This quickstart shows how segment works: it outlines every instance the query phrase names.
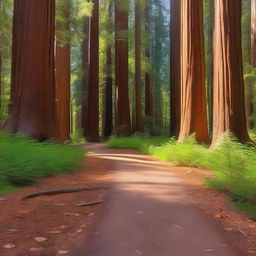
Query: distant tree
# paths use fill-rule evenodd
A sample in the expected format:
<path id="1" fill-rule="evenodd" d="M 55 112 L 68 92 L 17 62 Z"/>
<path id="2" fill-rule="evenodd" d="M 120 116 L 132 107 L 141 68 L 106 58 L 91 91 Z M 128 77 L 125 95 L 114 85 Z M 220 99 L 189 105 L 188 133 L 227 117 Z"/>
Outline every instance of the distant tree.
<path id="1" fill-rule="evenodd" d="M 40 141 L 52 138 L 56 136 L 55 116 L 55 94 L 54 71 L 54 32 L 55 0 L 14 0 L 13 42 L 12 63 L 12 80 L 10 117 L 3 127 L 15 133 L 24 133 L 31 137 L 35 138 Z"/>
<path id="2" fill-rule="evenodd" d="M 88 129 L 87 140 L 95 142 L 99 141 L 99 0 L 92 0 L 93 5 L 93 9 L 90 24 L 90 41 L 89 68 L 88 95 L 87 100 L 88 102 L 87 125 Z"/>
<path id="3" fill-rule="evenodd" d="M 113 131 L 113 92 L 112 65 L 112 49 L 111 42 L 107 42 L 106 51 L 106 72 L 105 87 L 105 91 L 104 118 L 104 137 L 106 138 L 110 137 Z M 110 0 L 107 7 L 108 9 L 108 21 L 112 21 L 112 12 L 113 8 L 112 7 L 112 1 Z M 108 22 L 106 26 L 106 30 L 109 36 L 113 33 L 112 22 Z"/>
<path id="4" fill-rule="evenodd" d="M 171 12 L 170 32 L 171 40 L 170 38 L 171 46 L 171 58 L 170 65 L 171 71 L 170 78 L 171 76 L 170 83 L 171 81 L 170 92 L 171 112 L 170 130 L 171 136 L 179 137 L 180 123 L 180 98 L 181 76 L 181 46 L 181 5 L 180 0 L 170 0 Z"/>
<path id="5" fill-rule="evenodd" d="M 143 131 L 142 112 L 142 99 L 141 95 L 142 91 L 142 81 L 141 77 L 142 73 L 141 68 L 141 51 L 142 47 L 141 42 L 141 30 L 142 28 L 141 23 L 142 17 L 141 13 L 142 11 L 141 0 L 135 0 L 135 108 L 136 114 L 135 131 L 137 132 L 141 132 Z"/>
<path id="6" fill-rule="evenodd" d="M 115 72 L 116 94 L 116 133 L 119 135 L 131 135 L 131 128 L 130 107 L 129 100 L 128 77 L 128 16 L 129 0 L 125 1 L 120 0 L 116 0 L 115 3 Z"/>
<path id="7" fill-rule="evenodd" d="M 181 124 L 179 137 L 179 141 L 184 141 L 187 136 L 194 133 L 197 141 L 200 142 L 209 142 L 208 134 L 207 117 L 206 101 L 205 78 L 204 40 L 203 27 L 203 0 L 182 0 L 181 3 L 181 67 Z"/>
<path id="8" fill-rule="evenodd" d="M 58 0 L 56 8 L 56 58 L 55 63 L 56 77 L 55 81 L 56 87 L 56 114 L 57 136 L 58 140 L 62 142 L 70 138 L 70 70 L 70 30 L 70 0 Z"/>
<path id="9" fill-rule="evenodd" d="M 214 39 L 214 102 L 213 109 L 214 113 L 213 120 L 213 137 L 212 146 L 215 146 L 219 138 L 226 132 L 231 132 L 240 142 L 244 143 L 250 141 L 247 129 L 245 109 L 244 84 L 242 58 L 241 31 L 241 16 L 242 4 L 241 0 L 234 1 L 220 0 L 215 0 L 215 16 Z"/>
<path id="10" fill-rule="evenodd" d="M 150 122 L 150 130 L 152 129 L 154 116 L 153 97 L 153 85 L 152 68 L 150 64 L 151 60 L 150 38 L 150 0 L 147 0 L 147 3 L 145 9 L 145 22 L 146 42 L 145 55 L 147 63 L 148 63 L 147 68 L 145 74 L 145 114 L 147 118 L 151 119 Z"/>

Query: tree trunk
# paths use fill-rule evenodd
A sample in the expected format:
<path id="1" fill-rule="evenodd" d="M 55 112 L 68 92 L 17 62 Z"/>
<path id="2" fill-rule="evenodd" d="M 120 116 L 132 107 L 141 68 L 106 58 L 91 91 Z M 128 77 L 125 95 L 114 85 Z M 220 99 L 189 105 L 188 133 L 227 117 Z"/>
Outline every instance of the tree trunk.
<path id="1" fill-rule="evenodd" d="M 89 72 L 88 95 L 88 107 L 87 111 L 88 111 L 87 115 L 88 119 L 87 121 L 88 131 L 87 137 L 88 141 L 95 142 L 99 141 L 99 0 L 92 0 L 93 5 L 94 3 L 93 10 L 90 25 L 90 57 Z"/>
<path id="2" fill-rule="evenodd" d="M 15 133 L 24 133 L 31 137 L 35 138 L 40 141 L 52 138 L 56 136 L 55 115 L 55 93 L 54 70 L 54 30 L 55 0 L 14 0 L 14 6 L 13 39 L 12 64 L 11 112 L 8 120 L 3 127 Z"/>
<path id="3" fill-rule="evenodd" d="M 242 3 L 241 1 L 221 0 L 215 0 L 215 17 L 214 40 L 214 110 L 213 123 L 213 137 L 212 146 L 215 146 L 219 138 L 226 132 L 230 132 L 237 137 L 238 141 L 243 143 L 250 141 L 247 129 L 246 121 L 245 108 L 244 83 L 243 74 L 241 35 L 241 11 Z"/>
<path id="4" fill-rule="evenodd" d="M 61 20 L 58 20 L 56 24 L 56 33 L 57 37 L 56 42 L 56 57 L 55 70 L 56 79 L 55 83 L 56 97 L 56 114 L 57 136 L 58 139 L 61 143 L 70 138 L 70 44 L 69 39 L 62 38 L 62 34 L 69 32 L 70 4 L 69 0 L 65 1 L 66 6 L 57 6 L 58 10 Z"/>
<path id="5" fill-rule="evenodd" d="M 170 89 L 171 89 L 170 93 L 171 99 L 170 97 L 171 107 L 170 132 L 171 136 L 178 137 L 180 128 L 180 97 L 181 75 L 181 44 L 180 46 L 181 40 L 181 5 L 180 0 L 170 0 L 171 12 L 171 25 L 170 29 L 171 33 L 171 40 L 170 38 L 171 46 L 171 58 L 170 65 L 171 71 L 170 78 L 171 84 Z"/>
<path id="6" fill-rule="evenodd" d="M 117 135 L 124 135 L 128 136 L 131 135 L 131 128 L 130 107 L 129 100 L 128 77 L 128 16 L 129 0 L 125 1 L 116 1 L 115 4 L 115 71 L 116 93 L 116 131 Z"/>
<path id="7" fill-rule="evenodd" d="M 256 68 L 256 0 L 251 0 L 251 43 L 250 48 L 251 52 L 250 57 L 250 63 L 253 68 Z M 248 94 L 247 111 L 249 119 L 248 121 L 248 125 L 250 129 L 253 129 L 255 120 L 252 120 L 252 117 L 254 112 L 254 108 L 253 103 L 254 93 L 253 88 L 255 84 L 255 81 L 250 81 Z"/>
<path id="8" fill-rule="evenodd" d="M 88 102 L 89 72 L 89 62 L 90 54 L 89 50 L 90 32 L 90 18 L 86 17 L 85 19 L 84 17 L 84 25 L 83 30 L 85 37 L 83 41 L 82 48 L 82 66 L 83 70 L 82 91 L 83 96 L 82 101 L 81 121 L 81 127 L 80 127 L 79 122 L 79 120 L 77 120 L 79 129 L 82 128 L 84 137 L 87 137 L 88 133 Z M 77 115 L 80 116 L 80 114 Z"/>
<path id="9" fill-rule="evenodd" d="M 106 138 L 110 137 L 113 131 L 113 103 L 112 92 L 113 94 L 112 85 L 113 87 L 112 78 L 112 48 L 110 44 L 107 45 L 106 54 L 106 79 L 105 96 L 104 123 L 104 137 Z M 112 4 L 110 1 L 109 8 L 109 18 L 113 17 L 112 16 Z M 107 28 L 109 34 L 113 33 L 112 32 L 112 29 L 108 27 Z"/>
<path id="10" fill-rule="evenodd" d="M 149 122 L 149 130 L 152 131 L 153 127 L 154 114 L 153 101 L 153 93 L 152 74 L 150 68 L 152 67 L 148 67 L 148 69 L 145 74 L 145 113 L 146 117 L 150 119 Z M 150 1 L 148 1 L 145 10 L 145 29 L 147 36 L 146 40 L 148 41 L 146 43 L 145 56 L 150 64 L 151 61 L 150 46 L 150 20 L 149 7 Z"/>
<path id="11" fill-rule="evenodd" d="M 136 114 L 135 131 L 138 132 L 142 132 L 143 130 L 142 115 L 142 108 L 141 93 L 142 89 L 141 70 L 141 0 L 136 0 L 135 9 L 135 103 L 136 111 L 135 109 Z"/>
<path id="12" fill-rule="evenodd" d="M 203 31 L 203 0 L 182 0 L 181 3 L 181 58 L 181 124 L 179 137 L 179 141 L 184 141 L 188 135 L 195 133 L 195 137 L 198 142 L 203 142 L 207 143 L 209 140 L 208 136 L 207 117 L 206 101 L 205 78 L 205 69 Z"/>
<path id="13" fill-rule="evenodd" d="M 2 70 L 3 66 L 2 59 L 2 54 L 0 50 L 0 123 L 2 120 L 1 121 L 2 107 Z"/>

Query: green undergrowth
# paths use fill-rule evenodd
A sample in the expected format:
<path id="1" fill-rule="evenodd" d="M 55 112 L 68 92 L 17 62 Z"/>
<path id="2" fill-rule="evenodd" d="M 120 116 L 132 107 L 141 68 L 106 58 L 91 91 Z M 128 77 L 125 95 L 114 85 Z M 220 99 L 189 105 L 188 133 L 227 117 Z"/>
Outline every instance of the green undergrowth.
<path id="1" fill-rule="evenodd" d="M 239 143 L 234 139 L 226 136 L 219 145 L 214 149 L 210 150 L 207 146 L 198 144 L 194 139 L 193 136 L 188 138 L 184 143 L 178 143 L 176 140 L 168 138 L 151 138 L 147 136 L 134 136 L 130 138 L 120 138 L 112 137 L 108 142 L 108 147 L 123 148 L 133 148 L 156 157 L 162 160 L 171 162 L 174 166 L 184 166 L 197 167 L 212 170 L 214 175 L 212 179 L 205 182 L 207 185 L 216 189 L 228 191 L 232 196 L 236 198 L 236 205 L 256 216 L 256 149 L 255 145 L 246 146 Z"/>
<path id="2" fill-rule="evenodd" d="M 84 159 L 85 151 L 73 145 L 68 145 L 56 144 L 53 142 L 48 142 L 40 143 L 34 140 L 29 139 L 22 135 L 15 136 L 6 132 L 0 132 L 0 192 L 10 192 L 16 187 L 29 185 L 35 182 L 40 178 L 46 176 L 71 172 L 79 167 L 79 163 Z"/>

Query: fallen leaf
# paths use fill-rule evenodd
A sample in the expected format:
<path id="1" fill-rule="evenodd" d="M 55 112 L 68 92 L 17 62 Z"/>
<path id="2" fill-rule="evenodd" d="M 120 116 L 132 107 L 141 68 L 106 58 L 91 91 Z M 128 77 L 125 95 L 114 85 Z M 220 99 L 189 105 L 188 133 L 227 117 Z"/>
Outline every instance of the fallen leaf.
<path id="1" fill-rule="evenodd" d="M 215 215 L 215 218 L 222 219 L 227 217 L 228 216 L 224 213 L 219 213 Z"/>
<path id="2" fill-rule="evenodd" d="M 230 228 L 225 228 L 226 230 L 231 231 L 234 229 L 232 228 L 228 227 Z"/>
<path id="3" fill-rule="evenodd" d="M 70 252 L 65 250 L 60 250 L 59 252 L 58 250 L 58 254 L 63 255 L 68 254 Z"/>
<path id="4" fill-rule="evenodd" d="M 216 252 L 216 250 L 212 249 L 204 249 L 206 250 L 202 250 L 202 252 Z"/>
<path id="5" fill-rule="evenodd" d="M 83 232 L 83 229 L 78 229 L 76 232 L 76 233 L 80 233 Z"/>
<path id="6" fill-rule="evenodd" d="M 9 243 L 5 245 L 4 244 L 3 248 L 8 249 L 16 248 L 15 247 L 15 245 L 10 243 Z"/>
<path id="7" fill-rule="evenodd" d="M 175 224 L 174 225 L 175 227 L 179 229 L 183 229 L 183 227 L 179 225 Z"/>
<path id="8" fill-rule="evenodd" d="M 35 237 L 34 240 L 36 240 L 38 242 L 43 242 L 47 241 L 47 238 L 43 237 Z"/>
<path id="9" fill-rule="evenodd" d="M 95 212 L 92 212 L 87 215 L 88 216 L 94 216 L 95 214 Z"/>
<path id="10" fill-rule="evenodd" d="M 17 233 L 19 231 L 16 229 L 8 229 L 7 228 L 6 233 L 11 234 Z"/>
<path id="11" fill-rule="evenodd" d="M 54 230 L 49 232 L 51 234 L 61 234 L 61 231 L 59 230 Z"/>
<path id="12" fill-rule="evenodd" d="M 68 213 L 63 213 L 64 216 L 76 216 L 77 217 L 82 215 L 78 213 L 72 213 L 66 212 Z"/>
<path id="13" fill-rule="evenodd" d="M 58 228 L 63 229 L 67 228 L 67 225 L 63 225 Z"/>

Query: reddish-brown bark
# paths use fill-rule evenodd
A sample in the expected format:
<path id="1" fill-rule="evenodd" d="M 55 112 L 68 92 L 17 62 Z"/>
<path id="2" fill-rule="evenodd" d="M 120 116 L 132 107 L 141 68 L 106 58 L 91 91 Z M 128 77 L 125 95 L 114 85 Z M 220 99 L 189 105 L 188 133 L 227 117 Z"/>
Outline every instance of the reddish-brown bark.
<path id="1" fill-rule="evenodd" d="M 106 50 L 106 71 L 105 92 L 105 96 L 104 101 L 105 99 L 104 118 L 104 137 L 106 138 L 110 137 L 113 131 L 113 91 L 112 66 L 112 48 L 110 44 L 108 44 Z M 110 2 L 109 5 L 108 9 L 108 13 L 110 20 L 112 17 L 112 2 Z M 107 26 L 107 31 L 110 35 L 113 31 L 112 26 Z"/>
<path id="2" fill-rule="evenodd" d="M 209 140 L 208 136 L 207 117 L 206 99 L 205 80 L 205 62 L 204 57 L 203 24 L 203 0 L 182 0 L 181 3 L 181 117 L 179 141 L 183 141 L 189 135 L 195 133 L 195 137 L 198 142 L 208 142 Z"/>
<path id="3" fill-rule="evenodd" d="M 181 5 L 180 0 L 170 0 L 171 12 L 171 25 L 170 29 L 171 33 L 171 59 L 170 63 L 171 71 L 170 78 L 171 76 L 170 82 L 171 80 L 170 93 L 171 111 L 170 132 L 171 136 L 179 137 L 180 123 L 180 99 L 181 77 L 181 61 L 180 63 L 181 55 L 181 45 L 180 47 L 181 39 Z"/>
<path id="4" fill-rule="evenodd" d="M 245 111 L 244 82 L 243 75 L 242 56 L 241 33 L 241 19 L 242 3 L 241 1 L 223 0 L 215 0 L 215 17 L 214 40 L 214 105 L 213 110 L 214 114 L 213 119 L 213 138 L 212 145 L 215 146 L 218 139 L 226 132 L 231 132 L 242 143 L 247 142 L 250 140 L 247 129 Z"/>
<path id="5" fill-rule="evenodd" d="M 87 137 L 88 141 L 95 142 L 99 141 L 99 0 L 92 0 L 93 5 L 94 3 L 92 14 L 90 25 L 90 57 L 89 70 L 88 95 L 87 99 L 88 103 L 87 123 L 88 131 Z"/>
<path id="6" fill-rule="evenodd" d="M 50 138 L 55 137 L 56 133 L 55 116 L 55 93 L 54 70 L 54 30 L 55 0 L 14 0 L 13 44 L 12 59 L 12 67 L 11 110 L 9 120 L 5 123 L 4 128 L 16 133 L 24 133 L 31 137 L 35 138 L 41 141 Z"/>
<path id="7" fill-rule="evenodd" d="M 115 72 L 116 94 L 116 133 L 119 135 L 124 135 L 128 136 L 131 135 L 131 126 L 130 109 L 129 100 L 128 77 L 128 12 L 129 0 L 125 1 L 122 1 L 119 0 L 115 2 Z"/>
<path id="8" fill-rule="evenodd" d="M 56 33 L 57 37 L 56 42 L 56 51 L 55 68 L 55 72 L 56 80 L 55 78 L 56 101 L 56 119 L 57 133 L 57 137 L 60 142 L 64 142 L 65 140 L 69 139 L 70 135 L 70 46 L 69 42 L 62 42 L 61 33 L 70 31 L 69 30 L 70 5 L 69 0 L 65 2 L 67 2 L 67 6 L 57 6 L 59 14 L 62 16 L 62 20 L 56 22 Z"/>
<path id="9" fill-rule="evenodd" d="M 152 78 L 152 74 L 148 69 L 145 74 L 145 115 L 153 120 L 154 115 L 153 102 L 153 93 Z M 150 27 L 149 22 L 150 24 L 149 6 L 149 2 L 148 2 L 145 9 L 145 30 L 147 34 L 147 39 L 145 53 L 145 57 L 150 61 L 151 54 L 150 53 Z"/>
<path id="10" fill-rule="evenodd" d="M 250 58 L 251 66 L 254 68 L 256 68 L 256 0 L 251 0 L 251 37 L 250 54 L 251 52 Z M 251 130 L 254 126 L 254 121 L 251 119 L 254 112 L 253 99 L 254 95 L 253 90 L 253 86 L 254 84 L 251 80 L 249 85 L 248 92 L 247 107 L 248 121 L 248 125 Z"/>
<path id="11" fill-rule="evenodd" d="M 82 48 L 82 65 L 83 71 L 82 92 L 83 96 L 82 101 L 81 121 L 81 125 L 79 125 L 80 121 L 79 117 L 77 121 L 78 123 L 78 127 L 83 129 L 83 134 L 86 138 L 88 134 L 88 124 L 87 120 L 88 110 L 88 93 L 89 73 L 89 58 L 90 54 L 89 51 L 90 31 L 90 18 L 86 17 L 85 19 L 84 17 L 84 25 L 83 30 L 85 37 L 83 41 Z"/>
<path id="12" fill-rule="evenodd" d="M 136 111 L 135 109 L 136 114 L 135 123 L 135 131 L 137 132 L 141 132 L 143 131 L 142 112 L 142 108 L 141 93 L 142 89 L 141 68 L 141 0 L 136 0 L 135 7 L 135 103 Z"/>

